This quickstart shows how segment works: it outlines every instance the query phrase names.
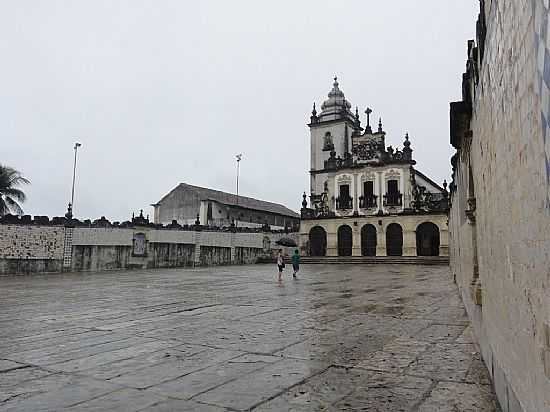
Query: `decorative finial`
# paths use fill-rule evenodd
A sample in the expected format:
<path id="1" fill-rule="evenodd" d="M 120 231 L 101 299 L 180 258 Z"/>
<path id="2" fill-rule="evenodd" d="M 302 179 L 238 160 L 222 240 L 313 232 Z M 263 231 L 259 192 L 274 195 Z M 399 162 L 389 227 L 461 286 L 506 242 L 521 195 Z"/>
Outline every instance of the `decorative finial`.
<path id="1" fill-rule="evenodd" d="M 314 101 L 313 106 L 312 115 L 315 116 L 317 115 L 316 107 L 316 103 Z"/>
<path id="2" fill-rule="evenodd" d="M 201 225 L 200 224 L 200 216 L 198 212 L 197 214 L 195 224 L 197 226 Z"/>
<path id="3" fill-rule="evenodd" d="M 383 119 L 379 118 L 378 131 L 378 132 L 382 132 L 383 131 L 382 124 L 382 120 Z"/>
<path id="4" fill-rule="evenodd" d="M 403 156 L 404 160 L 412 161 L 412 154 L 413 150 L 410 148 L 411 144 L 409 140 L 409 135 L 407 132 L 405 136 L 405 140 L 403 143 L 404 148 L 403 149 Z"/>
<path id="5" fill-rule="evenodd" d="M 307 208 L 307 196 L 305 191 L 303 194 L 302 208 L 305 209 Z"/>
<path id="6" fill-rule="evenodd" d="M 65 215 L 66 218 L 68 219 L 72 219 L 73 216 L 72 211 L 72 205 L 69 201 L 67 211 Z"/>
<path id="7" fill-rule="evenodd" d="M 368 106 L 365 112 L 367 115 L 367 124 L 365 129 L 367 133 L 372 133 L 372 130 L 370 124 L 370 115 L 372 112 L 372 108 L 371 110 Z"/>
<path id="8" fill-rule="evenodd" d="M 356 105 L 355 118 L 357 120 L 359 120 L 359 115 L 358 108 Z"/>
<path id="9" fill-rule="evenodd" d="M 370 114 L 372 113 L 372 109 L 371 109 L 367 107 L 366 111 L 365 112 L 367 115 L 368 124 L 370 125 Z"/>
<path id="10" fill-rule="evenodd" d="M 443 187 L 445 191 L 447 191 L 447 187 L 448 185 L 446 181 L 446 178 L 443 183 Z"/>

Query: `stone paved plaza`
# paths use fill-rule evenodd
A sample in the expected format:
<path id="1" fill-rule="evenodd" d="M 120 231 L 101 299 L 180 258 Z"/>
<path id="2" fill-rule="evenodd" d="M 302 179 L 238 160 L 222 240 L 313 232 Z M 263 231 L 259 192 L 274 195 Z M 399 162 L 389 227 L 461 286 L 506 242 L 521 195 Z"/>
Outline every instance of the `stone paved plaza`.
<path id="1" fill-rule="evenodd" d="M 0 278 L 0 411 L 144 411 L 215 411 L 232 410 L 291 411 L 496 411 L 494 394 L 460 300 L 446 267 L 391 265 L 305 265 L 297 281 L 288 274 L 281 286 L 275 280 L 274 266 L 255 266 L 56 275 Z"/>

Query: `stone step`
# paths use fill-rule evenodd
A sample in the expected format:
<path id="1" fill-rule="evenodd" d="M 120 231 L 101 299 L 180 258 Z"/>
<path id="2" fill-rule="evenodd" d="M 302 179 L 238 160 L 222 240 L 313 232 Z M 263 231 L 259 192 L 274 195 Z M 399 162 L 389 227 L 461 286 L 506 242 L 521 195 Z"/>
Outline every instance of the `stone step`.
<path id="1" fill-rule="evenodd" d="M 360 256 L 344 257 L 339 256 L 339 257 L 301 257 L 301 263 L 306 264 L 407 264 L 430 265 L 449 265 L 449 257 L 445 256 L 400 256 L 390 257 L 386 256 L 374 257 L 366 257 Z"/>

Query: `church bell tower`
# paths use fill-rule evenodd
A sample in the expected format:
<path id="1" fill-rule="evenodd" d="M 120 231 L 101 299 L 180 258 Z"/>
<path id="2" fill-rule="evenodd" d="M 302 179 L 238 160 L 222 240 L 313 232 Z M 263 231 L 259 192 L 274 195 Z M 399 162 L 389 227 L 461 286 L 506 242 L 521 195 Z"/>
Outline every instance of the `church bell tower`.
<path id="1" fill-rule="evenodd" d="M 310 149 L 311 153 L 310 172 L 311 178 L 310 182 L 311 186 L 311 193 L 318 195 L 322 193 L 327 175 L 325 168 L 325 163 L 331 156 L 331 152 L 338 157 L 344 158 L 351 150 L 351 135 L 361 131 L 359 116 L 357 108 L 355 115 L 351 112 L 351 104 L 345 99 L 345 95 L 339 88 L 337 77 L 335 77 L 332 89 L 328 94 L 328 99 L 323 102 L 321 106 L 321 112 L 317 113 L 316 106 L 314 102 L 311 118 L 308 125 L 310 129 Z"/>

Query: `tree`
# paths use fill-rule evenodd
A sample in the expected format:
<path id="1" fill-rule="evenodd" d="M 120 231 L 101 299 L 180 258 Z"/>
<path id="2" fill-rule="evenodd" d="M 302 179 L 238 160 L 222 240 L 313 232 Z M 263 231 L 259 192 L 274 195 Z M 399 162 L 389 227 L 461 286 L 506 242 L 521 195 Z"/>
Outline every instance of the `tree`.
<path id="1" fill-rule="evenodd" d="M 0 216 L 3 216 L 11 212 L 20 215 L 24 212 L 19 204 L 26 200 L 26 196 L 24 192 L 17 187 L 23 184 L 30 184 L 29 180 L 21 176 L 20 172 L 10 167 L 0 164 Z"/>

